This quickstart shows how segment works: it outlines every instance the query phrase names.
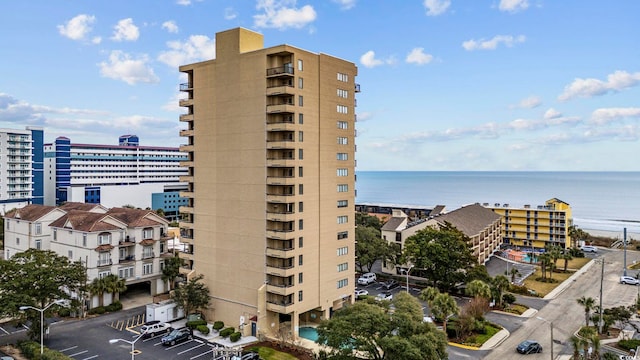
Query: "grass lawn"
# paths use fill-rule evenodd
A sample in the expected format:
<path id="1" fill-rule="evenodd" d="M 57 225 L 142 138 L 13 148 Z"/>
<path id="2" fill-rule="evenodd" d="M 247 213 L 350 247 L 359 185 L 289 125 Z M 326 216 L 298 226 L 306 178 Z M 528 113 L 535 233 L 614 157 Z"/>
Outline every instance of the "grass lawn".
<path id="1" fill-rule="evenodd" d="M 504 311 L 520 315 L 530 308 L 520 304 L 512 304 Z"/>
<path id="2" fill-rule="evenodd" d="M 501 330 L 501 329 L 490 324 L 485 324 L 486 334 L 478 334 L 468 337 L 465 342 L 465 345 L 474 346 L 479 347 L 492 337 L 494 335 Z"/>
<path id="3" fill-rule="evenodd" d="M 251 350 L 258 352 L 262 359 L 267 360 L 296 360 L 297 358 L 293 355 L 287 353 L 281 352 L 271 348 L 267 347 L 252 347 Z"/>
<path id="4" fill-rule="evenodd" d="M 545 296 L 573 274 L 576 271 L 571 271 L 566 273 L 558 272 L 554 272 L 551 277 L 552 279 L 557 280 L 557 282 L 551 283 L 545 283 L 534 280 L 542 276 L 540 267 L 537 267 L 535 272 L 524 281 L 524 285 L 528 288 L 535 291 L 541 296 Z M 592 260 L 589 258 L 574 258 L 568 262 L 568 269 L 579 269 Z M 558 270 L 562 270 L 564 267 L 564 260 L 558 260 Z"/>

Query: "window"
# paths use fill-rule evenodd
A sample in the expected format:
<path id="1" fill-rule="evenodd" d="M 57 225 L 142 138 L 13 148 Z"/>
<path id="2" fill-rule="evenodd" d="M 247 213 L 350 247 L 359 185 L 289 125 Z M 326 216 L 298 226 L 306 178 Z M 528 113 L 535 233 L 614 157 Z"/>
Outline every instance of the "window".
<path id="1" fill-rule="evenodd" d="M 301 113 L 300 112 L 298 119 L 299 124 L 303 124 L 304 118 L 303 114 Z"/>
<path id="2" fill-rule="evenodd" d="M 159 265 L 160 272 L 161 271 L 163 271 L 165 267 L 165 263 L 164 260 L 160 260 Z"/>
<path id="3" fill-rule="evenodd" d="M 54 228 L 53 231 L 53 240 L 56 241 L 57 241 L 57 229 Z"/>
<path id="4" fill-rule="evenodd" d="M 132 278 L 134 275 L 134 268 L 132 267 L 125 267 L 127 268 L 122 268 L 118 270 L 118 274 L 120 278 L 124 278 L 124 279 L 128 278 Z"/>
<path id="5" fill-rule="evenodd" d="M 149 228 L 143 230 L 143 239 L 152 239 L 153 237 L 153 229 Z"/>
<path id="6" fill-rule="evenodd" d="M 303 194 L 303 184 L 299 184 L 299 189 L 298 194 L 301 195 Z"/>
<path id="7" fill-rule="evenodd" d="M 87 235 L 86 233 L 82 235 L 83 237 L 82 241 L 83 245 L 83 247 L 87 247 Z"/>
<path id="8" fill-rule="evenodd" d="M 39 235 L 42 234 L 42 224 L 40 223 L 36 223 L 34 224 L 35 230 L 35 235 Z"/>
<path id="9" fill-rule="evenodd" d="M 337 223 L 340 224 L 344 224 L 348 222 L 348 216 L 344 215 L 337 217 Z"/>
<path id="10" fill-rule="evenodd" d="M 303 105 L 303 96 L 301 95 L 299 95 L 298 100 L 298 106 L 302 107 Z"/>
<path id="11" fill-rule="evenodd" d="M 303 149 L 298 149 L 298 159 L 301 160 L 303 159 Z"/>
<path id="12" fill-rule="evenodd" d="M 298 85 L 299 89 L 303 89 L 303 78 L 298 78 Z"/>
<path id="13" fill-rule="evenodd" d="M 337 171 L 337 176 L 341 177 L 348 176 L 348 169 L 346 168 L 338 168 Z"/>
<path id="14" fill-rule="evenodd" d="M 348 270 L 348 263 L 341 263 L 343 264 L 338 264 L 337 269 L 338 272 L 340 272 Z"/>
<path id="15" fill-rule="evenodd" d="M 70 250 L 68 252 L 68 259 L 71 259 L 69 260 L 73 259 L 73 252 L 74 251 Z"/>
<path id="16" fill-rule="evenodd" d="M 343 232 L 338 232 L 337 235 L 337 239 L 340 240 L 348 238 L 348 231 L 341 231 Z"/>
<path id="17" fill-rule="evenodd" d="M 145 258 L 149 258 L 154 257 L 153 251 L 153 247 L 151 246 L 144 246 L 143 248 L 143 252 L 142 257 Z"/>
<path id="18" fill-rule="evenodd" d="M 338 137 L 337 140 L 337 144 L 342 145 L 346 145 L 348 144 L 348 140 L 347 137 Z"/>
<path id="19" fill-rule="evenodd" d="M 297 64 L 298 62 L 298 70 L 301 71 L 303 70 L 303 61 L 302 59 L 298 59 Z"/>
<path id="20" fill-rule="evenodd" d="M 337 203 L 337 207 L 339 208 L 343 208 L 348 206 L 348 200 L 338 200 Z"/>
<path id="21" fill-rule="evenodd" d="M 337 288 L 342 288 L 347 286 L 348 284 L 348 279 L 342 279 L 337 282 Z"/>
<path id="22" fill-rule="evenodd" d="M 6 223 L 6 229 L 9 230 L 10 230 L 10 221 L 6 221 L 5 225 Z"/>
<path id="23" fill-rule="evenodd" d="M 303 255 L 299 255 L 298 258 L 299 267 L 300 266 L 304 265 L 303 264 Z"/>
<path id="24" fill-rule="evenodd" d="M 153 263 L 147 263 L 143 264 L 143 275 L 148 275 L 153 273 Z"/>
<path id="25" fill-rule="evenodd" d="M 100 272 L 99 273 L 99 279 L 102 279 L 110 275 L 112 273 L 109 271 L 102 271 Z"/>
<path id="26" fill-rule="evenodd" d="M 299 273 L 298 276 L 298 284 L 302 284 L 303 282 L 303 273 Z"/>
<path id="27" fill-rule="evenodd" d="M 337 112 L 343 114 L 348 114 L 348 107 L 343 105 L 337 105 Z"/>
<path id="28" fill-rule="evenodd" d="M 337 80 L 340 81 L 344 82 L 348 82 L 348 75 L 346 74 L 341 73 L 337 73 Z"/>
<path id="29" fill-rule="evenodd" d="M 346 153 L 337 153 L 337 160 L 342 161 L 348 160 L 348 154 Z"/>
<path id="30" fill-rule="evenodd" d="M 344 121 L 337 121 L 337 128 L 340 129 L 348 129 L 348 122 Z"/>
<path id="31" fill-rule="evenodd" d="M 298 293 L 298 300 L 300 303 L 303 299 L 303 292 L 301 289 Z"/>
<path id="32" fill-rule="evenodd" d="M 298 167 L 298 177 L 303 177 L 303 167 Z"/>
<path id="33" fill-rule="evenodd" d="M 298 139 L 299 137 L 298 141 L 300 142 L 303 142 L 303 131 L 299 131 L 298 134 Z"/>
<path id="34" fill-rule="evenodd" d="M 348 91 L 343 89 L 337 89 L 337 96 L 343 98 L 348 98 Z"/>
<path id="35" fill-rule="evenodd" d="M 348 247 L 341 247 L 337 249 L 337 256 L 341 256 L 349 254 L 348 253 Z"/>
<path id="36" fill-rule="evenodd" d="M 298 247 L 301 248 L 303 247 L 303 237 L 299 237 L 298 241 L 299 243 Z"/>
<path id="37" fill-rule="evenodd" d="M 337 192 L 348 192 L 348 185 L 346 184 L 339 184 L 337 187 Z"/>
<path id="38" fill-rule="evenodd" d="M 109 233 L 102 233 L 98 235 L 98 243 L 99 245 L 106 244 L 110 244 L 111 242 L 111 234 Z"/>
<path id="39" fill-rule="evenodd" d="M 41 250 L 41 244 L 42 240 L 38 239 L 36 240 L 35 241 L 35 247 L 37 250 Z"/>
<path id="40" fill-rule="evenodd" d="M 299 230 L 303 230 L 304 226 L 303 223 L 303 219 L 299 219 L 298 222 L 298 228 Z"/>
<path id="41" fill-rule="evenodd" d="M 16 245 L 18 245 L 19 247 L 20 243 L 20 238 L 16 238 Z"/>
<path id="42" fill-rule="evenodd" d="M 303 212 L 303 202 L 299 202 L 298 205 L 298 212 Z"/>

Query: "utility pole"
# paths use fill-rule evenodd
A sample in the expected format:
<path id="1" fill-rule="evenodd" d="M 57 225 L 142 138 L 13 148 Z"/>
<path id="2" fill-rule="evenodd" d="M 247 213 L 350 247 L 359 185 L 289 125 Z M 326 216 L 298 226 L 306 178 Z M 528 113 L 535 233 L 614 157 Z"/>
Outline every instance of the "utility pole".
<path id="1" fill-rule="evenodd" d="M 604 265 L 604 259 L 602 256 L 601 261 L 601 269 L 600 290 L 600 295 L 599 304 L 600 312 L 599 317 L 598 328 L 599 334 L 602 334 L 603 330 L 603 308 L 602 304 L 603 298 L 603 287 Z"/>
<path id="2" fill-rule="evenodd" d="M 624 254 L 623 267 L 624 265 L 623 271 L 623 275 L 626 276 L 627 276 L 627 261 L 626 263 L 627 255 L 627 231 L 626 226 L 623 231 L 623 238 L 624 250 Z"/>

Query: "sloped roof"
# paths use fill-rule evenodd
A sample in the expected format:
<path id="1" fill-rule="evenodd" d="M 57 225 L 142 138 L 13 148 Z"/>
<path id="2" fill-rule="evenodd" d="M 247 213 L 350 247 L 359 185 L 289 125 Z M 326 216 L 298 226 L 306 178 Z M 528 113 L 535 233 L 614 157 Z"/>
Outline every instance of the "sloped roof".
<path id="1" fill-rule="evenodd" d="M 465 206 L 432 219 L 443 225 L 449 223 L 469 237 L 475 236 L 497 220 L 501 219 L 500 215 L 476 203 L 476 204 Z"/>
<path id="2" fill-rule="evenodd" d="M 158 215 L 156 213 L 150 210 L 146 210 L 126 208 L 112 208 L 106 213 L 109 215 L 125 223 L 130 227 L 145 227 L 162 225 L 164 223 L 156 220 Z"/>
<path id="3" fill-rule="evenodd" d="M 385 223 L 380 230 L 385 231 L 394 231 L 398 230 L 399 226 L 408 218 L 404 217 L 393 217 Z"/>
<path id="4" fill-rule="evenodd" d="M 439 215 L 444 211 L 445 207 L 445 205 L 438 205 L 434 207 L 429 214 L 430 216 L 434 216 Z"/>
<path id="5" fill-rule="evenodd" d="M 5 214 L 5 218 L 10 218 L 19 219 L 27 221 L 35 221 L 41 218 L 56 208 L 55 206 L 49 206 L 33 204 L 29 204 L 19 209 L 15 209 Z"/>
<path id="6" fill-rule="evenodd" d="M 71 210 L 62 217 L 51 223 L 50 227 L 65 228 L 70 228 L 78 231 L 91 232 L 118 230 L 122 228 L 105 221 L 103 220 L 108 216 L 104 214 L 78 210 Z"/>
<path id="7" fill-rule="evenodd" d="M 106 213 L 106 208 L 99 204 L 84 203 L 78 202 L 67 202 L 62 205 L 59 206 L 59 208 L 65 211 L 77 210 L 86 211 L 90 211 L 98 209 L 98 210 L 102 210 Z"/>

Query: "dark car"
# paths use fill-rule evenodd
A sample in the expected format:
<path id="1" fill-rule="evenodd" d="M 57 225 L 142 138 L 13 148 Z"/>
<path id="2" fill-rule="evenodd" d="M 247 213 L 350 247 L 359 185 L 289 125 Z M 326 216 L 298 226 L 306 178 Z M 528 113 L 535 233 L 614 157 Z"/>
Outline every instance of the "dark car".
<path id="1" fill-rule="evenodd" d="M 538 353 L 542 352 L 542 347 L 538 342 L 531 340 L 525 340 L 518 345 L 516 349 L 518 353 L 525 354 Z"/>
<path id="2" fill-rule="evenodd" d="M 382 284 L 382 287 L 386 289 L 386 290 L 390 290 L 399 286 L 399 285 L 398 281 L 391 279 Z"/>
<path id="3" fill-rule="evenodd" d="M 191 329 L 184 327 L 182 328 L 176 329 L 172 331 L 167 335 L 161 338 L 161 343 L 164 345 L 172 346 L 176 344 L 188 340 L 192 339 Z"/>

